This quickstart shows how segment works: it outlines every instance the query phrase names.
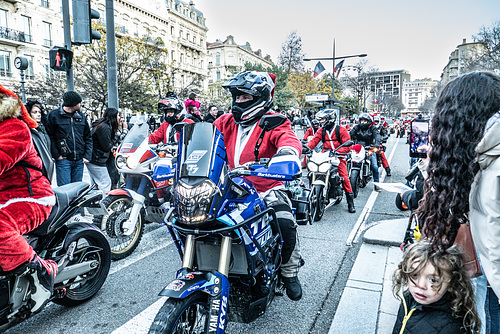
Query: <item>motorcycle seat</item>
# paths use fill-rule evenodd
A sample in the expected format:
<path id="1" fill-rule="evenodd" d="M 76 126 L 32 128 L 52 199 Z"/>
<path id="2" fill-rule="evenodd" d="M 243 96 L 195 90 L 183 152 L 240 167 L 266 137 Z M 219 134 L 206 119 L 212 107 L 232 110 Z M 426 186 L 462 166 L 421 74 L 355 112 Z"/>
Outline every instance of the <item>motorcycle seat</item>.
<path id="1" fill-rule="evenodd" d="M 59 187 L 53 188 L 54 193 L 56 197 L 56 203 L 53 207 L 49 216 L 46 221 L 45 221 L 35 229 L 28 233 L 33 235 L 40 236 L 47 234 L 49 228 L 52 224 L 64 211 L 73 200 L 90 187 L 89 183 L 83 182 L 75 182 Z"/>

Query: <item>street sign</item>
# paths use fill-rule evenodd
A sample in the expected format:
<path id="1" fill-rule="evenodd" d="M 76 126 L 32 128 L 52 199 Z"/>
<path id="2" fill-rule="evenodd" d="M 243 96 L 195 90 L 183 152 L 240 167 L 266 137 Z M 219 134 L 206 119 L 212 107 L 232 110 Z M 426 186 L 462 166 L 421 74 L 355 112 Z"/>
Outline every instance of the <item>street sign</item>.
<path id="1" fill-rule="evenodd" d="M 328 94 L 307 94 L 305 98 L 305 102 L 316 102 L 327 101 L 329 98 Z"/>

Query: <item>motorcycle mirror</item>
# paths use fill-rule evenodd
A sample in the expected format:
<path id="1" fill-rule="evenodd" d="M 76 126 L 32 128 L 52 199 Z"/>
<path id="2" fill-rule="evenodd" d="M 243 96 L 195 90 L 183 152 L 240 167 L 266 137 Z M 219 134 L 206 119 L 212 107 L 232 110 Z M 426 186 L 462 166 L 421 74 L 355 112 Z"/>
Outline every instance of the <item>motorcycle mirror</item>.
<path id="1" fill-rule="evenodd" d="M 182 130 L 184 126 L 185 125 L 189 123 L 183 122 L 179 122 L 181 123 L 177 123 L 173 125 L 173 129 L 178 133 L 180 133 Z"/>
<path id="2" fill-rule="evenodd" d="M 281 125 L 287 120 L 286 116 L 278 114 L 276 115 L 264 115 L 261 119 L 259 123 L 259 127 L 260 127 L 265 131 L 269 131 Z"/>

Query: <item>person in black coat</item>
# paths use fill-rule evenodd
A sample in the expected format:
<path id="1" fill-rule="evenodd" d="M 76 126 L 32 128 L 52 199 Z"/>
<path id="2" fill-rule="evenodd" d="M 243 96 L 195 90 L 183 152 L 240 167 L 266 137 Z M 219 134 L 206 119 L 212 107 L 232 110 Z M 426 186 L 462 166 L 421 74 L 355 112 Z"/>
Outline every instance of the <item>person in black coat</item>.
<path id="1" fill-rule="evenodd" d="M 222 114 L 219 114 L 219 112 L 216 106 L 212 105 L 210 105 L 208 110 L 208 114 L 204 117 L 204 121 L 207 122 L 212 123 Z"/>
<path id="2" fill-rule="evenodd" d="M 111 187 L 111 179 L 107 167 L 107 162 L 109 158 L 113 144 L 112 140 L 115 136 L 118 128 L 118 110 L 114 108 L 107 108 L 104 113 L 103 117 L 92 124 L 92 133 L 93 147 L 92 158 L 90 162 L 86 164 L 88 170 L 92 181 L 97 184 L 99 189 L 106 193 L 110 191 Z"/>
<path id="3" fill-rule="evenodd" d="M 51 141 L 51 152 L 52 156 L 56 161 L 56 173 L 57 185 L 60 186 L 74 182 L 81 182 L 83 178 L 83 170 L 84 164 L 90 161 L 92 157 L 92 137 L 90 131 L 90 127 L 85 114 L 81 112 L 82 102 L 82 98 L 76 91 L 68 91 L 63 94 L 63 104 L 58 108 L 53 110 L 48 114 L 47 119 L 46 129 Z"/>
<path id="4" fill-rule="evenodd" d="M 441 249 L 435 250 L 430 242 L 423 239 L 412 244 L 405 252 L 402 260 L 393 276 L 393 293 L 402 301 L 393 330 L 392 334 L 471 334 L 479 333 L 481 324 L 476 309 L 473 289 L 465 268 L 463 254 L 460 248 L 455 245 L 445 250 Z"/>

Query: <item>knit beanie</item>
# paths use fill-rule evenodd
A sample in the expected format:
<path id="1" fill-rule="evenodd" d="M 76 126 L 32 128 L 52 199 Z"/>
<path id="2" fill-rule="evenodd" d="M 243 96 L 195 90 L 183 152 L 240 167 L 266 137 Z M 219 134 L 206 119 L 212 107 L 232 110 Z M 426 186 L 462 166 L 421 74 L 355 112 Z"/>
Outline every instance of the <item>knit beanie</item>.
<path id="1" fill-rule="evenodd" d="M 63 106 L 70 107 L 76 106 L 78 104 L 82 102 L 82 98 L 77 92 L 73 91 L 68 91 L 64 93 L 63 98 Z"/>

